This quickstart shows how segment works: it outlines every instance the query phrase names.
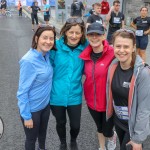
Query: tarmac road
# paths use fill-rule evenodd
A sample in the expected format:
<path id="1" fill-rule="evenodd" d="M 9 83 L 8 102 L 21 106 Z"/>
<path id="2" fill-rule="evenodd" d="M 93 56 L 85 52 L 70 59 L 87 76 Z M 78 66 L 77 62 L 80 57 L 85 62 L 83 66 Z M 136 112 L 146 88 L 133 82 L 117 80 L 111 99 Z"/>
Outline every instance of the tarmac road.
<path id="1" fill-rule="evenodd" d="M 0 17 L 0 115 L 3 119 L 5 127 L 4 128 L 4 134 L 0 142 L 0 150 L 24 150 L 24 143 L 25 137 L 19 115 L 18 110 L 17 104 L 16 93 L 18 86 L 19 70 L 19 66 L 18 62 L 21 57 L 28 51 L 30 47 L 33 34 L 31 30 L 31 20 L 24 17 L 20 18 L 16 15 L 11 17 Z M 96 128 L 84 102 L 83 105 L 81 123 L 81 130 L 78 138 L 79 150 L 98 150 L 98 142 L 97 137 Z M 55 124 L 56 124 L 54 118 L 51 113 L 47 135 L 47 142 L 46 142 L 48 150 L 58 150 L 59 146 L 59 142 L 57 134 L 56 135 Z M 144 150 L 150 150 L 150 138 L 146 141 Z M 69 142 L 69 128 L 67 124 L 67 131 L 68 144 Z M 116 150 L 120 150 L 117 147 Z"/>

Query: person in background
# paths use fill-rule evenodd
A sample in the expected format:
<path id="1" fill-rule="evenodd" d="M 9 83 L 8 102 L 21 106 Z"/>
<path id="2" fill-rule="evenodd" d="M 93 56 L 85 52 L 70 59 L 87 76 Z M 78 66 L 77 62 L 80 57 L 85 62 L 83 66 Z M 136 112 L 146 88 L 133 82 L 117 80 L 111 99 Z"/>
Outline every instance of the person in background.
<path id="1" fill-rule="evenodd" d="M 90 9 L 89 13 L 91 16 L 94 12 L 94 4 L 92 4 L 92 9 Z"/>
<path id="2" fill-rule="evenodd" d="M 5 15 L 6 14 L 7 2 L 6 0 L 1 0 L 1 11 L 2 15 Z"/>
<path id="3" fill-rule="evenodd" d="M 19 16 L 22 16 L 22 5 L 20 0 L 18 2 L 18 6 Z"/>
<path id="4" fill-rule="evenodd" d="M 86 28 L 89 27 L 87 26 L 91 24 L 95 22 L 101 23 L 100 24 L 105 26 L 102 18 L 100 15 L 101 13 L 101 4 L 99 3 L 95 3 L 94 6 L 94 10 L 93 14 L 88 17 L 86 24 Z"/>
<path id="5" fill-rule="evenodd" d="M 52 64 L 54 71 L 53 81 L 51 94 L 50 103 L 51 109 L 53 114 L 56 119 L 56 130 L 59 137 L 61 143 L 60 146 L 60 150 L 67 150 L 66 131 L 66 121 L 67 123 L 66 113 L 67 113 L 69 117 L 70 127 L 70 149 L 73 150 L 78 150 L 77 141 L 76 142 L 80 129 L 81 110 L 82 106 L 82 75 L 83 71 L 84 63 L 79 57 L 80 54 L 87 45 L 87 42 L 85 36 L 85 28 L 83 20 L 80 18 L 70 18 L 66 20 L 66 22 L 62 28 L 60 33 L 61 35 L 60 39 L 56 42 L 57 51 L 51 51 L 50 60 Z"/>
<path id="6" fill-rule="evenodd" d="M 79 3 L 78 0 L 73 0 L 73 3 L 71 5 L 71 12 L 70 16 L 73 17 L 82 17 L 82 15 L 83 13 L 81 12 L 85 10 L 83 3 L 80 1 Z"/>
<path id="7" fill-rule="evenodd" d="M 47 0 L 43 0 L 44 8 L 45 9 L 40 11 L 43 12 L 44 12 L 44 20 L 46 24 L 49 24 L 50 16 L 50 6 L 51 5 L 47 4 Z"/>
<path id="8" fill-rule="evenodd" d="M 38 21 L 38 17 L 37 13 L 41 11 L 41 10 L 38 5 L 38 2 L 35 1 L 32 6 L 31 6 L 27 8 L 31 10 L 32 27 L 32 31 L 35 31 L 34 26 L 34 19 L 36 22 L 37 27 L 39 23 Z"/>
<path id="9" fill-rule="evenodd" d="M 134 19 L 131 23 L 131 28 L 132 26 L 135 30 L 136 28 L 136 42 L 137 54 L 140 55 L 144 62 L 145 60 L 146 62 L 146 50 L 148 43 L 148 35 L 150 32 L 150 17 L 148 17 L 148 8 L 146 7 L 142 7 L 140 10 L 140 16 Z"/>
<path id="10" fill-rule="evenodd" d="M 106 83 L 108 67 L 114 58 L 114 51 L 113 49 L 108 43 L 105 39 L 105 31 L 104 27 L 100 24 L 96 22 L 91 24 L 90 24 L 87 29 L 87 39 L 88 37 L 89 44 L 80 55 L 80 58 L 84 60 L 85 62 L 84 73 L 86 78 L 84 84 L 84 93 L 86 102 L 90 113 L 97 127 L 98 136 L 99 144 L 100 147 L 99 150 L 106 150 L 105 143 L 106 136 L 108 138 L 108 142 L 107 147 L 108 150 L 114 150 L 116 146 L 116 134 L 113 130 L 113 126 L 114 126 L 113 122 L 113 118 L 109 119 L 108 123 L 107 121 L 106 123 Z"/>
<path id="11" fill-rule="evenodd" d="M 35 150 L 35 144 L 38 137 L 38 150 L 46 150 L 45 147 L 45 143 L 48 123 L 50 112 L 50 104 L 49 106 L 50 93 L 52 85 L 53 69 L 50 63 L 49 58 L 49 52 L 51 49 L 55 50 L 55 43 L 56 33 L 54 28 L 49 26 L 40 26 L 35 33 L 33 37 L 32 44 L 32 48 L 23 56 L 19 62 L 20 66 L 20 74 L 18 92 L 17 90 L 18 105 L 20 113 L 21 119 L 26 137 L 25 146 L 25 150 Z"/>
<path id="12" fill-rule="evenodd" d="M 124 28 L 124 14 L 120 12 L 120 1 L 116 0 L 113 2 L 113 5 L 110 10 L 106 17 L 106 25 L 109 24 L 107 39 L 110 45 L 111 44 L 113 43 L 111 42 L 113 33 L 121 28 Z"/>
<path id="13" fill-rule="evenodd" d="M 127 147 L 130 146 L 132 150 L 142 150 L 142 144 L 150 133 L 150 124 L 149 120 L 150 114 L 150 100 L 149 102 L 150 94 L 150 68 L 146 66 L 140 56 L 136 54 L 136 40 L 135 35 L 133 31 L 124 29 L 120 29 L 113 34 L 112 41 L 114 49 L 114 53 L 116 58 L 111 64 L 108 71 L 107 88 L 107 111 L 106 115 L 108 120 L 112 116 L 114 116 L 114 121 L 115 127 L 119 140 L 120 146 L 120 150 L 127 150 Z"/>
<path id="14" fill-rule="evenodd" d="M 108 13 L 110 9 L 109 2 L 106 1 L 108 0 L 102 0 L 101 5 L 101 16 L 105 22 L 106 20 L 106 16 Z"/>

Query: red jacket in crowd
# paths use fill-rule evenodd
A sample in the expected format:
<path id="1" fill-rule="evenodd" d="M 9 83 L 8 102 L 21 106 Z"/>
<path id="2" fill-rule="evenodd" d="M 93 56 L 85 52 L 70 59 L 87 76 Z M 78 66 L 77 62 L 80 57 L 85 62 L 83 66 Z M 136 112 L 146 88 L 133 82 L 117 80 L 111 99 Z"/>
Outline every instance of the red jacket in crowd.
<path id="1" fill-rule="evenodd" d="M 91 58 L 92 47 L 89 44 L 85 49 L 80 55 L 80 58 L 84 60 L 85 62 L 84 75 L 85 73 L 86 78 L 84 84 L 84 93 L 86 102 L 88 106 L 92 109 L 97 111 L 102 112 L 106 111 L 106 86 L 107 74 L 108 68 L 110 64 L 114 57 L 114 51 L 112 47 L 107 44 L 109 43 L 105 40 L 104 42 L 103 40 L 103 46 L 104 44 L 102 56 L 94 63 L 94 62 Z"/>
<path id="2" fill-rule="evenodd" d="M 103 15 L 108 14 L 109 10 L 110 10 L 109 3 L 104 1 L 102 1 L 101 4 L 101 14 L 105 14 Z"/>

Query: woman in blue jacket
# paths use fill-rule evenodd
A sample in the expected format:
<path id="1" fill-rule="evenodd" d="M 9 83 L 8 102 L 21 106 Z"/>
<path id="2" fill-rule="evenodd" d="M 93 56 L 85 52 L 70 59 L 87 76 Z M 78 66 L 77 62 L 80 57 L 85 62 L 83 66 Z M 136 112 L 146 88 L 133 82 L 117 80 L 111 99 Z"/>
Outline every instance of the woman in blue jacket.
<path id="1" fill-rule="evenodd" d="M 81 109 L 82 97 L 82 82 L 81 82 L 83 70 L 84 62 L 79 57 L 80 54 L 84 49 L 87 45 L 87 42 L 85 36 L 85 28 L 84 23 L 81 18 L 69 18 L 66 22 L 61 31 L 61 35 L 60 39 L 56 42 L 57 51 L 51 53 L 50 59 L 53 66 L 54 72 L 52 88 L 50 102 L 52 112 L 56 119 L 56 129 L 61 143 L 60 146 L 60 150 L 65 150 L 67 149 L 66 138 L 66 113 L 67 111 L 70 121 L 70 132 L 71 136 L 70 147 L 72 149 L 77 149 L 77 146 L 76 139 L 78 135 L 80 128 Z"/>
<path id="2" fill-rule="evenodd" d="M 50 108 L 49 104 L 50 94 L 52 83 L 53 70 L 51 65 L 49 61 L 49 50 L 54 49 L 55 49 L 55 40 L 56 34 L 54 28 L 53 28 L 49 26 L 43 27 L 42 26 L 38 28 L 33 37 L 32 43 L 32 47 L 22 58 L 19 63 L 20 63 L 20 75 L 18 93 L 17 91 L 18 104 L 23 125 L 26 136 L 25 146 L 25 150 L 35 150 L 35 143 L 37 138 L 38 138 L 39 148 L 39 150 L 45 150 L 45 143 L 47 127 L 50 113 Z"/>

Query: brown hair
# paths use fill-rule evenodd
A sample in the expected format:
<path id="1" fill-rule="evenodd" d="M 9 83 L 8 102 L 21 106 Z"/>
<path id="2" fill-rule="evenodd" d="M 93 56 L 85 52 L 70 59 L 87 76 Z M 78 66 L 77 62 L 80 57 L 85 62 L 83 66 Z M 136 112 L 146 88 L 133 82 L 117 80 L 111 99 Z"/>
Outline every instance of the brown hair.
<path id="1" fill-rule="evenodd" d="M 120 37 L 124 38 L 131 39 L 133 43 L 133 47 L 136 43 L 136 40 L 135 35 L 133 31 L 130 32 L 130 30 L 122 29 L 121 28 L 119 32 L 119 30 L 114 33 L 112 37 L 112 42 L 113 46 L 116 39 L 116 37 Z M 133 68 L 135 63 L 136 55 L 136 53 L 135 50 L 132 54 L 132 58 L 131 62 L 130 66 L 131 64 L 131 68 Z"/>
<path id="2" fill-rule="evenodd" d="M 141 12 L 143 8 L 146 8 L 148 12 L 148 8 L 145 6 L 141 7 L 140 10 Z"/>
<path id="3" fill-rule="evenodd" d="M 113 3 L 113 7 L 115 4 L 120 4 L 120 1 L 119 0 L 115 0 Z"/>
<path id="4" fill-rule="evenodd" d="M 55 50 L 56 50 L 56 46 L 55 43 L 56 39 L 56 35 L 55 28 L 50 26 L 46 26 L 44 27 L 39 27 L 36 31 L 32 39 L 32 46 L 30 46 L 34 49 L 38 48 L 37 47 L 39 38 L 44 31 L 52 31 L 54 34 L 54 45 L 52 49 Z M 35 38 L 36 39 L 37 36 L 37 42 L 36 42 Z"/>
<path id="5" fill-rule="evenodd" d="M 80 40 L 81 44 L 84 44 L 86 40 L 85 33 L 85 26 L 84 22 L 79 23 L 77 22 L 72 22 L 70 23 L 66 21 L 66 22 L 62 28 L 60 32 L 60 35 L 63 36 L 64 36 L 64 42 L 67 43 L 67 38 L 66 33 L 69 29 L 70 30 L 71 27 L 74 26 L 79 25 L 81 29 L 82 35 L 82 36 Z M 71 18 L 74 19 L 79 19 L 77 18 Z M 70 17 L 68 20 L 71 19 Z"/>
<path id="6" fill-rule="evenodd" d="M 98 6 L 101 7 L 101 4 L 99 3 L 94 3 L 94 6 Z"/>

